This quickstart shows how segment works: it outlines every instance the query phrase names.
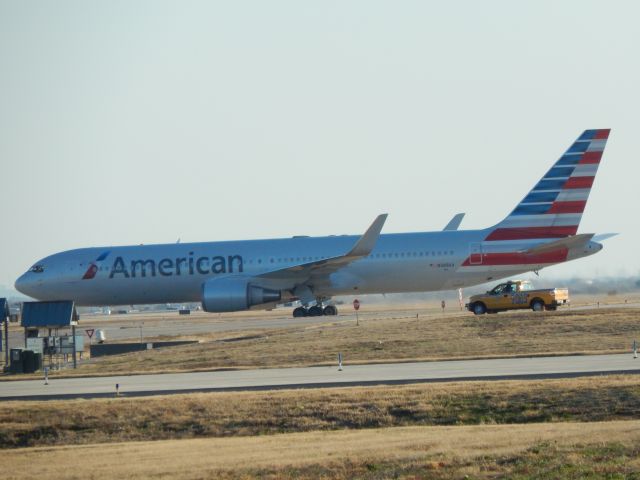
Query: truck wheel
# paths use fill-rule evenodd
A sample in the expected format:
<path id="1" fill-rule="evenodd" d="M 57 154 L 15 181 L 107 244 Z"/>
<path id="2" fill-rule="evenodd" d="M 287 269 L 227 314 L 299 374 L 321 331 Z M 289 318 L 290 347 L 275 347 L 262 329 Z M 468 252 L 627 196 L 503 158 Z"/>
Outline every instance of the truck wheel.
<path id="1" fill-rule="evenodd" d="M 544 311 L 545 307 L 543 300 L 537 299 L 531 303 L 531 306 L 532 310 L 537 312 Z"/>
<path id="2" fill-rule="evenodd" d="M 473 307 L 473 311 L 475 315 L 480 315 L 485 314 L 487 310 L 485 305 L 481 302 L 476 302 Z"/>

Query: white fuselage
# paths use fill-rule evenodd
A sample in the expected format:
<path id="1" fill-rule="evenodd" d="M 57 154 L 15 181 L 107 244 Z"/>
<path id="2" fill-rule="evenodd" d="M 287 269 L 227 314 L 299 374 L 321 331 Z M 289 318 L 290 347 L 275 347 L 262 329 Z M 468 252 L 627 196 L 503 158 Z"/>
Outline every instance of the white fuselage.
<path id="1" fill-rule="evenodd" d="M 193 302 L 201 301 L 203 283 L 209 279 L 235 275 L 250 277 L 308 262 L 344 255 L 357 240 L 358 236 L 331 236 L 327 237 L 299 237 L 280 239 L 86 248 L 61 252 L 45 258 L 37 263 L 41 271 L 29 271 L 16 280 L 16 289 L 38 300 L 72 300 L 83 306 Z M 418 233 L 381 234 L 372 252 L 367 256 L 345 266 L 321 282 L 311 285 L 314 295 L 324 298 L 339 295 L 433 291 L 465 287 L 524 272 L 540 269 L 553 263 L 483 266 L 481 253 L 474 265 L 463 267 L 463 263 L 471 254 L 490 250 L 490 242 L 483 242 L 489 230 L 467 230 Z M 602 246 L 591 241 L 589 247 L 569 254 L 569 260 L 596 253 Z M 283 293 L 283 300 L 294 295 L 290 290 Z M 513 248 L 522 248 L 522 242 L 514 242 Z M 531 239 L 526 245 L 540 243 Z M 86 275 L 90 268 L 93 274 Z"/>
<path id="2" fill-rule="evenodd" d="M 206 311 L 222 312 L 271 307 L 281 301 L 298 297 L 304 304 L 317 303 L 306 312 L 315 316 L 326 298 L 338 295 L 433 291 L 471 286 L 597 253 L 603 246 L 591 240 L 594 234 L 576 234 L 609 135 L 610 129 L 590 129 L 583 132 L 506 218 L 491 228 L 480 230 L 457 230 L 462 216 L 457 214 L 442 232 L 380 234 L 388 214 L 379 214 L 362 236 L 298 237 L 283 239 L 90 248 L 62 252 L 43 259 L 17 280 L 15 286 L 20 292 L 40 300 L 73 300 L 79 305 L 101 305 L 200 302 Z M 336 315 L 336 308 L 325 309 L 321 313 Z"/>

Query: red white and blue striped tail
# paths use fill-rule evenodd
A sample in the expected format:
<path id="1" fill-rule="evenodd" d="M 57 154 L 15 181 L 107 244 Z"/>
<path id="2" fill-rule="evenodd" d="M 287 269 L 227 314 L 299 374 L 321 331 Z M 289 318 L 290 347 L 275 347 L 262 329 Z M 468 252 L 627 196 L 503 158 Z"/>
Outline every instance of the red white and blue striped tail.
<path id="1" fill-rule="evenodd" d="M 571 146 L 508 216 L 494 228 L 485 240 L 490 241 L 564 238 L 576 234 L 609 134 L 611 129 L 596 129 L 585 131 Z"/>

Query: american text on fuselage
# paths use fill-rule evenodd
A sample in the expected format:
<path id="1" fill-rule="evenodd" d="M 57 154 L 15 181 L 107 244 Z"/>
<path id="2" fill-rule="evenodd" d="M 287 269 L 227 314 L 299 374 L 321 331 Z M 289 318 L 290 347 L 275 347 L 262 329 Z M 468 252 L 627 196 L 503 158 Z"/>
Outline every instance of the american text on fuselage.
<path id="1" fill-rule="evenodd" d="M 121 277 L 126 278 L 144 277 L 160 275 L 161 276 L 172 276 L 202 274 L 200 275 L 234 273 L 242 273 L 245 269 L 242 255 L 216 256 L 201 256 L 194 259 L 194 252 L 189 252 L 189 257 L 169 258 L 163 258 L 157 261 L 150 259 L 143 260 L 139 259 L 131 260 L 128 265 L 121 255 L 115 258 L 109 273 L 109 279 Z"/>

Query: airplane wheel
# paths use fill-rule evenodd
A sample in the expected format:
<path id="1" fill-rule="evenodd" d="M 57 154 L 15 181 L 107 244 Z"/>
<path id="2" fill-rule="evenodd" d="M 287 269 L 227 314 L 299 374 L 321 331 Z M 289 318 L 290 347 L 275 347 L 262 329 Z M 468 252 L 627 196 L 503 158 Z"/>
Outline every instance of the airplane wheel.
<path id="1" fill-rule="evenodd" d="M 307 310 L 303 307 L 298 307 L 294 309 L 293 313 L 293 317 L 296 318 L 302 317 L 306 317 L 308 314 Z"/>
<path id="2" fill-rule="evenodd" d="M 545 307 L 543 301 L 539 300 L 534 300 L 531 304 L 531 306 L 532 310 L 537 312 L 544 311 Z"/>
<path id="3" fill-rule="evenodd" d="M 332 305 L 329 305 L 324 308 L 323 313 L 326 316 L 334 316 L 338 314 L 337 309 L 336 307 Z"/>
<path id="4" fill-rule="evenodd" d="M 323 315 L 323 311 L 321 306 L 315 305 L 317 306 L 313 306 L 308 309 L 308 316 L 312 316 L 313 317 L 318 316 L 322 316 Z"/>
<path id="5" fill-rule="evenodd" d="M 481 315 L 486 313 L 487 311 L 486 307 L 483 303 L 479 302 L 474 304 L 473 311 L 475 315 Z"/>

